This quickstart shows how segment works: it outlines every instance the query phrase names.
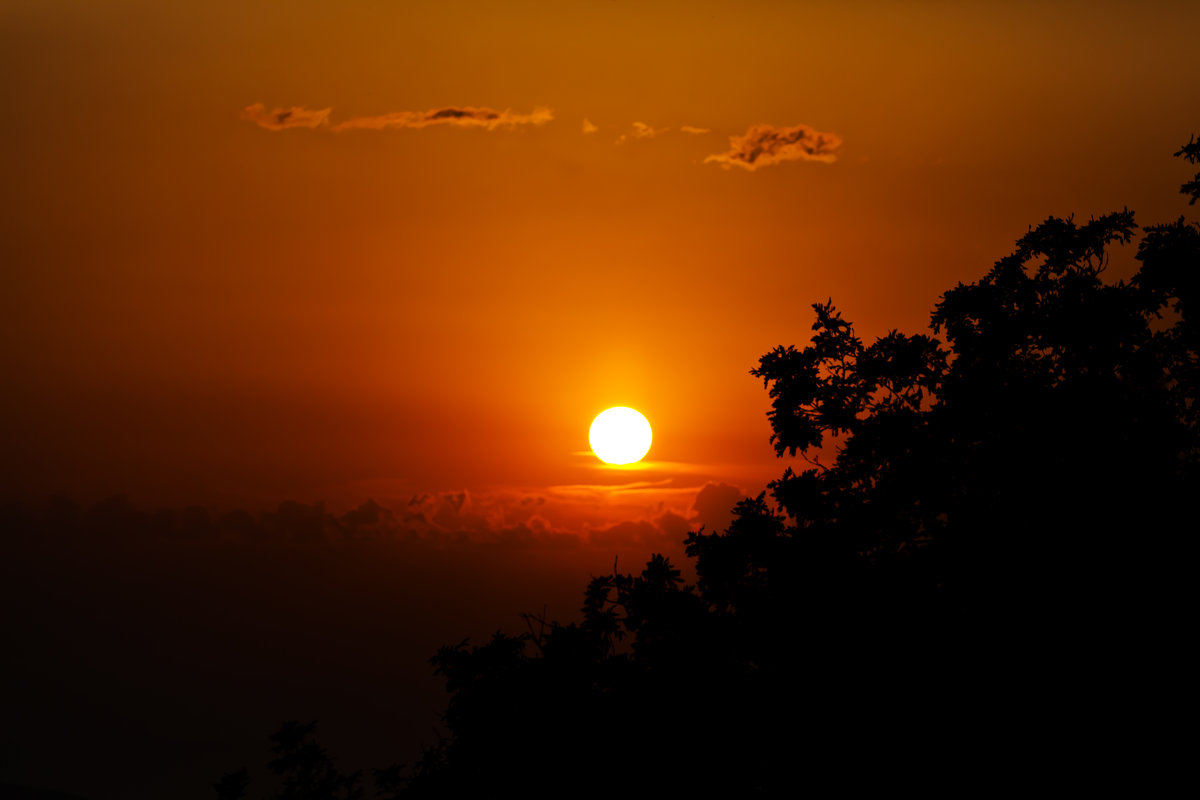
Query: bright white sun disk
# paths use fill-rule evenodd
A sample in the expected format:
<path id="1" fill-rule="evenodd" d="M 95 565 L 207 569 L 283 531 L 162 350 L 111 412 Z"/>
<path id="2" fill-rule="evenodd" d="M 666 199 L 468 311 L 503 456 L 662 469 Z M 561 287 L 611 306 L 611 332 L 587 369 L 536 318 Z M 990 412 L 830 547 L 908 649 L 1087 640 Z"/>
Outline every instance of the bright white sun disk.
<path id="1" fill-rule="evenodd" d="M 649 423 L 644 416 L 634 409 L 626 407 L 613 407 L 604 411 L 595 418 L 590 429 L 589 438 L 592 449 L 601 460 L 607 463 L 617 465 L 631 464 L 643 458 L 649 450 L 652 439 L 652 431 Z"/>

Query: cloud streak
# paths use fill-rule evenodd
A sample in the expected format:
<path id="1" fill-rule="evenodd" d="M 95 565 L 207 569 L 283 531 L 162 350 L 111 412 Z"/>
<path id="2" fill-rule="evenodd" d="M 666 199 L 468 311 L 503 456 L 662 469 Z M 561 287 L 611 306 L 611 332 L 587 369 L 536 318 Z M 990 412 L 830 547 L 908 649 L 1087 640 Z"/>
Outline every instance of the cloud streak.
<path id="1" fill-rule="evenodd" d="M 531 113 L 523 114 L 509 110 L 499 111 L 487 108 L 466 107 L 448 107 L 424 111 L 401 111 L 373 117 L 356 117 L 333 126 L 335 132 L 354 130 L 379 130 L 405 128 L 421 128 L 437 125 L 482 128 L 490 131 L 502 128 L 511 129 L 524 125 L 542 125 L 554 119 L 551 109 L 537 106 Z"/>
<path id="2" fill-rule="evenodd" d="M 481 128 L 490 131 L 500 129 L 510 130 L 523 125 L 540 126 L 555 119 L 550 108 L 536 107 L 529 113 L 514 112 L 508 109 L 500 111 L 484 107 L 446 107 L 421 111 L 399 111 L 377 116 L 351 118 L 330 126 L 329 119 L 332 108 L 313 110 L 302 107 L 276 108 L 268 112 L 264 104 L 256 102 L 242 110 L 241 118 L 268 130 L 277 131 L 293 128 L 310 128 L 327 127 L 334 132 L 357 130 L 383 130 L 407 128 L 423 128 L 436 125 L 447 125 L 457 127 Z"/>
<path id="3" fill-rule="evenodd" d="M 704 163 L 717 163 L 727 170 L 735 166 L 751 171 L 766 166 L 794 160 L 814 161 L 831 163 L 837 159 L 836 150 L 842 145 L 842 138 L 836 134 L 818 131 L 806 125 L 781 128 L 765 124 L 751 126 L 744 135 L 730 137 L 730 151 L 705 157 Z"/>
<path id="4" fill-rule="evenodd" d="M 632 123 L 633 130 L 632 137 L 639 139 L 648 138 L 650 139 L 654 138 L 659 134 L 670 130 L 667 128 L 656 129 L 651 126 L 641 122 L 636 121 Z"/>
<path id="5" fill-rule="evenodd" d="M 293 128 L 314 128 L 327 125 L 332 108 L 312 110 L 301 107 L 276 108 L 268 112 L 264 104 L 256 103 L 244 108 L 240 117 L 268 130 L 277 131 Z"/>
<path id="6" fill-rule="evenodd" d="M 621 145 L 630 139 L 653 139 L 660 134 L 668 132 L 670 129 L 666 127 L 657 129 L 649 125 L 639 121 L 632 122 L 631 131 L 628 135 L 624 134 L 620 135 L 615 142 L 616 145 Z"/>

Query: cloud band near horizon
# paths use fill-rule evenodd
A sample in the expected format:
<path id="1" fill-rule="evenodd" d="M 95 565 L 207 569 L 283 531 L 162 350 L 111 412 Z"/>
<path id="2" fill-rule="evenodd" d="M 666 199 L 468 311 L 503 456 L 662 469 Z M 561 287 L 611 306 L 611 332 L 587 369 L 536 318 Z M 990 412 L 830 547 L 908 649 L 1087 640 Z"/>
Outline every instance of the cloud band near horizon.
<path id="1" fill-rule="evenodd" d="M 744 135 L 730 137 L 730 151 L 705 157 L 704 163 L 716 163 L 726 170 L 735 166 L 751 171 L 767 166 L 793 160 L 815 161 L 832 164 L 837 158 L 836 151 L 842 144 L 842 138 L 836 134 L 818 131 L 804 124 L 782 128 L 766 124 L 758 124 L 750 127 Z"/>

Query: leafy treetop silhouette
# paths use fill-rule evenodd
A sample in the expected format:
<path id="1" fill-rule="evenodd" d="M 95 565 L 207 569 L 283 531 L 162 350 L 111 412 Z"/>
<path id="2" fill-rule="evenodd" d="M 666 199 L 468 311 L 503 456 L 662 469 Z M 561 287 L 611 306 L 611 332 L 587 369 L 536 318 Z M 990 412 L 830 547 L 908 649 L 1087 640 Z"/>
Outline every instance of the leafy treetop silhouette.
<path id="1" fill-rule="evenodd" d="M 1085 222 L 1052 217 L 1031 230 L 981 280 L 948 290 L 931 314 L 932 335 L 891 332 L 866 346 L 832 302 L 818 303 L 808 346 L 775 348 L 752 371 L 769 391 L 773 448 L 807 461 L 801 472 L 789 467 L 762 495 L 739 502 L 726 532 L 690 532 L 685 544 L 698 578 L 691 586 L 667 559 L 655 554 L 639 575 L 613 573 L 590 580 L 579 623 L 560 625 L 529 616 L 530 632 L 444 647 L 431 659 L 451 695 L 445 719 L 450 735 L 428 750 L 410 777 L 403 796 L 599 796 L 614 793 L 778 794 L 803 784 L 869 787 L 921 780 L 1021 781 L 1049 763 L 1065 769 L 1080 751 L 1104 758 L 1139 708 L 1169 699 L 1155 695 L 1160 665 L 1170 663 L 1183 603 L 1167 562 L 1194 509 L 1199 448 L 1196 397 L 1200 352 L 1196 320 L 1200 226 L 1183 220 L 1147 228 L 1135 254 L 1140 267 L 1129 280 L 1105 281 L 1114 248 L 1134 241 L 1134 213 L 1124 210 Z M 1179 153 L 1196 162 L 1195 142 Z"/>
<path id="2" fill-rule="evenodd" d="M 1126 209 L 1085 222 L 1051 217 L 1027 233 L 981 280 L 949 289 L 931 315 L 932 336 L 891 332 L 866 346 L 831 301 L 814 305 L 813 337 L 807 347 L 776 347 L 752 371 L 770 392 L 774 450 L 807 459 L 808 469 L 786 471 L 763 495 L 740 502 L 727 532 L 692 532 L 685 543 L 699 579 L 690 587 L 667 560 L 655 555 L 641 574 L 594 577 L 586 590 L 582 622 L 515 637 L 499 634 L 484 647 L 447 646 L 433 660 L 452 695 L 446 718 L 451 733 L 413 786 L 485 792 L 506 785 L 533 756 L 551 786 L 684 791 L 774 793 L 794 784 L 797 758 L 809 777 L 852 771 L 860 781 L 892 780 L 933 753 L 966 771 L 1005 751 L 1006 726 L 1032 714 L 1094 745 L 1114 711 L 1094 699 L 1126 681 L 1158 648 L 1172 622 L 1174 584 L 1163 578 L 1162 554 L 1189 512 L 1198 481 L 1196 283 L 1200 260 L 1200 227 L 1183 220 L 1147 228 L 1135 255 L 1140 268 L 1130 280 L 1105 281 L 1114 249 L 1135 240 L 1134 214 Z M 1024 747 L 1051 747 L 1050 734 L 1023 726 Z M 1179 153 L 1195 162 L 1195 143 Z"/>
<path id="3" fill-rule="evenodd" d="M 1195 164 L 1200 162 L 1200 141 L 1197 141 L 1195 135 L 1191 135 L 1188 143 L 1174 154 L 1178 157 L 1183 157 L 1190 163 Z M 1180 192 L 1189 195 L 1189 205 L 1194 204 L 1200 197 L 1200 172 L 1194 178 L 1181 186 Z"/>

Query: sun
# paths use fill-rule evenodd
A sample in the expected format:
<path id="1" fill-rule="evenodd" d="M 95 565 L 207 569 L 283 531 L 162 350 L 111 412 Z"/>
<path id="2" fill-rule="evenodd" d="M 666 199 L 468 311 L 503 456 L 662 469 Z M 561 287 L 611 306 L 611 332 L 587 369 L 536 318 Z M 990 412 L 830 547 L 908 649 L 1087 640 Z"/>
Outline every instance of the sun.
<path id="1" fill-rule="evenodd" d="M 602 412 L 594 420 L 589 431 L 589 439 L 592 449 L 601 460 L 609 464 L 620 465 L 630 464 L 638 461 L 645 456 L 651 446 L 652 436 L 651 426 L 645 417 L 636 410 L 626 407 L 613 407 Z"/>

